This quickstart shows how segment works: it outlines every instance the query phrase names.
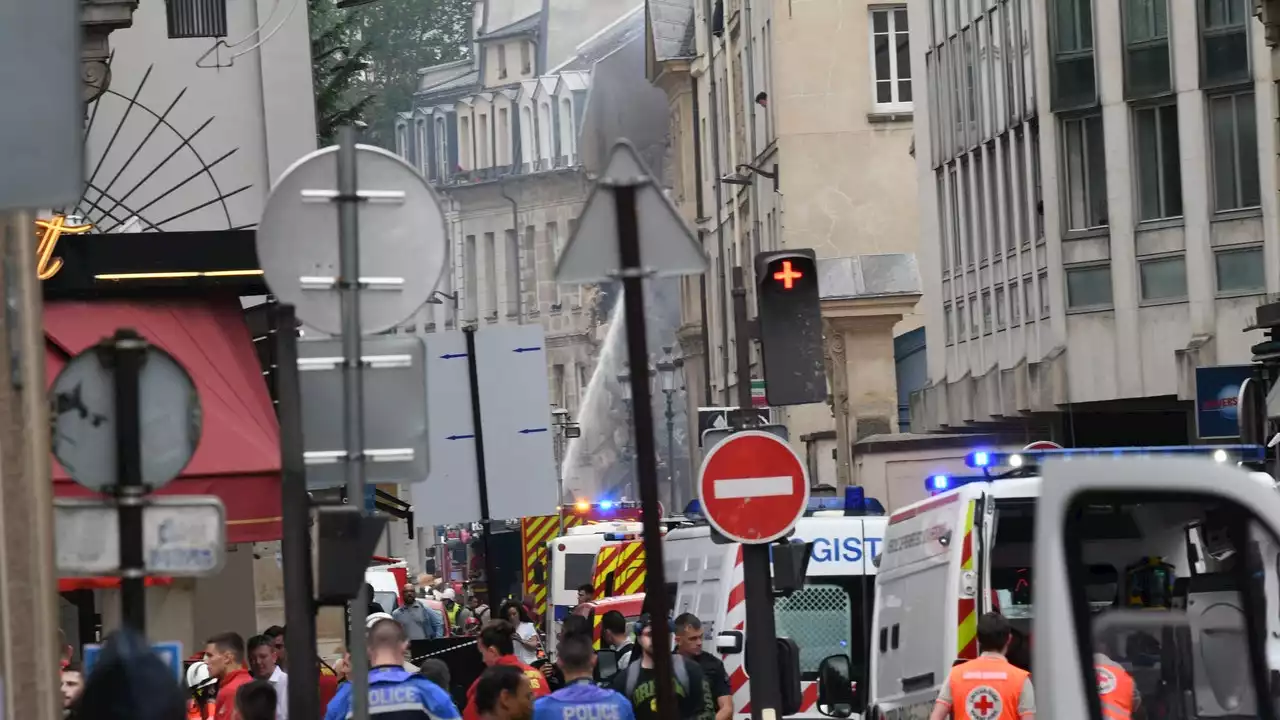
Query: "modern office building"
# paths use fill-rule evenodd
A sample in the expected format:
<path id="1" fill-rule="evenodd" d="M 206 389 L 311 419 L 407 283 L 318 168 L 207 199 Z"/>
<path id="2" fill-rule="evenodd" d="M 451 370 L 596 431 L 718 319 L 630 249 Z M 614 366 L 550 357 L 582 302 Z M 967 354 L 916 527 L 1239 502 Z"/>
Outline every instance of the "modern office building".
<path id="1" fill-rule="evenodd" d="M 909 4 L 913 76 L 925 81 L 915 94 L 916 144 L 930 385 L 912 398 L 912 426 L 917 432 L 991 425 L 1037 426 L 1072 444 L 1179 443 L 1195 440 L 1196 369 L 1248 362 L 1254 337 L 1243 332 L 1261 295 L 1279 290 L 1275 163 L 1276 142 L 1272 128 L 1273 71 L 1262 30 L 1247 0 L 933 0 Z"/>

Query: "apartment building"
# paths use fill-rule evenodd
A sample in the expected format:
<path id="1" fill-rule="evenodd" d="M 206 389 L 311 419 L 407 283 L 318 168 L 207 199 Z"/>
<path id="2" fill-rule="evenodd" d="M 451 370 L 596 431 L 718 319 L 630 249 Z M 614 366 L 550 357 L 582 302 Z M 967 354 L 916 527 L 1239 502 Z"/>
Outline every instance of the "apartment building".
<path id="1" fill-rule="evenodd" d="M 759 251 L 813 247 L 822 261 L 821 284 L 829 342 L 832 403 L 778 409 L 778 419 L 787 424 L 794 446 L 809 455 L 811 475 L 824 481 L 851 481 L 850 446 L 857 438 L 899 429 L 899 383 L 893 341 L 923 324 L 914 310 L 919 294 L 915 263 L 917 218 L 914 163 L 911 158 L 914 100 L 907 3 L 795 3 L 778 0 L 647 0 L 648 76 L 668 96 L 670 145 L 667 180 L 674 201 L 698 233 L 711 260 L 711 272 L 683 283 L 683 322 L 680 339 L 692 411 L 697 405 L 735 405 L 740 378 L 734 360 L 739 337 L 732 318 L 732 272 L 743 267 L 749 306 L 755 302 L 753 258 Z M 752 342 L 753 377 L 760 378 L 759 356 Z M 921 342 L 899 344 L 922 353 Z M 925 378 L 902 383 L 913 390 Z"/>
<path id="2" fill-rule="evenodd" d="M 1250 0 L 931 0 L 908 5 L 914 77 L 926 79 L 916 98 L 916 144 L 930 385 L 911 399 L 912 428 L 921 431 L 982 425 L 1039 426 L 1075 446 L 1138 443 L 1172 444 L 1194 441 L 1195 368 L 1249 362 L 1253 337 L 1243 332 L 1261 295 L 1279 290 L 1274 160 L 1275 155 L 1273 67 Z"/>
<path id="3" fill-rule="evenodd" d="M 642 14 L 632 0 L 600 2 L 574 28 L 572 38 L 587 37 L 562 58 L 548 53 L 548 22 L 561 16 L 563 7 L 525 0 L 476 0 L 474 57 L 422 70 L 413 109 L 403 112 L 397 125 L 397 152 L 416 166 L 443 197 L 449 229 L 449 262 L 438 292 L 407 331 L 430 332 L 466 324 L 540 323 L 546 327 L 551 402 L 576 416 L 594 368 L 607 319 L 595 286 L 563 287 L 554 282 L 555 262 L 573 231 L 589 188 L 581 146 L 593 69 L 597 62 L 638 39 L 643 30 Z"/>

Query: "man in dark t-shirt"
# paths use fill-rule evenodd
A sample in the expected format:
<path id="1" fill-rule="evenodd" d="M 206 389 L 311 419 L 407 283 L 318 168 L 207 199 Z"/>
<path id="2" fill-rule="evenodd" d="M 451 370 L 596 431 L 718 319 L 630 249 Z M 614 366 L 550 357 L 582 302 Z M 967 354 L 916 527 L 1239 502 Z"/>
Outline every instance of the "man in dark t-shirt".
<path id="1" fill-rule="evenodd" d="M 640 661 L 631 663 L 626 670 L 615 675 L 611 684 L 612 688 L 626 696 L 631 703 L 637 720 L 657 720 L 662 717 L 670 717 L 670 713 L 659 713 L 653 653 L 652 631 L 647 615 L 642 617 L 638 624 L 636 641 L 641 651 Z M 711 687 L 698 663 L 686 659 L 676 653 L 673 657 L 675 690 L 678 704 L 678 716 L 683 720 L 715 720 L 716 706 Z"/>
<path id="2" fill-rule="evenodd" d="M 676 649 L 678 653 L 699 666 L 703 673 L 714 701 L 715 711 L 715 720 L 731 720 L 734 712 L 732 692 L 728 679 L 727 671 L 722 660 L 703 650 L 704 635 L 702 622 L 693 613 L 684 613 L 676 618 L 674 625 Z"/>

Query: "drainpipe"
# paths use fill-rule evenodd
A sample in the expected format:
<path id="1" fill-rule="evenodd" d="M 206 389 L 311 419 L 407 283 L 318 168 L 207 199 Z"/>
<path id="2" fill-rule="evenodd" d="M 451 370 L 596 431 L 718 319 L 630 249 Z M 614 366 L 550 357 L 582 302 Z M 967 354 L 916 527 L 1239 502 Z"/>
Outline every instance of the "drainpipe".
<path id="1" fill-rule="evenodd" d="M 714 37 L 711 31 L 713 12 L 712 0 L 703 0 L 704 10 L 705 44 L 708 60 L 709 96 L 710 106 L 712 154 L 714 176 L 713 181 L 716 211 L 716 225 L 718 256 L 721 260 L 719 274 L 719 292 L 720 315 L 723 320 L 721 330 L 723 352 L 721 357 L 723 378 L 725 382 L 724 392 L 724 403 L 727 407 L 730 403 L 727 378 L 729 370 L 728 341 L 728 314 L 727 295 L 724 291 L 727 285 L 724 260 L 725 254 L 724 226 L 722 217 L 723 199 L 723 189 L 719 178 L 723 177 L 718 139 L 720 135 L 718 110 L 719 108 L 714 58 Z M 708 368 L 711 361 L 708 343 Z"/>
<path id="2" fill-rule="evenodd" d="M 732 46 L 728 26 L 730 16 L 726 7 L 725 18 L 725 32 L 724 47 L 726 74 L 725 104 L 727 129 L 726 137 L 729 154 L 729 165 L 731 172 L 736 172 L 737 149 L 736 141 L 734 77 Z M 735 189 L 731 192 L 729 213 L 732 219 L 735 235 L 731 240 L 737 249 L 738 266 L 745 266 L 742 256 L 742 229 Z M 750 383 L 749 350 L 748 346 L 748 367 L 735 367 L 737 383 Z M 735 325 L 735 344 L 750 340 L 737 336 L 746 328 L 737 328 L 732 315 L 726 314 L 725 334 L 727 338 L 729 324 Z M 726 369 L 726 399 L 733 399 L 735 395 L 728 392 L 728 374 Z M 725 347 L 725 363 L 728 368 L 730 354 L 727 341 Z"/>
<path id="3" fill-rule="evenodd" d="M 524 321 L 522 302 L 522 276 L 520 260 L 520 231 L 518 221 L 518 204 L 514 197 L 508 194 L 506 183 L 500 183 L 500 195 L 511 204 L 513 228 L 512 240 L 515 244 L 514 258 L 515 262 L 514 278 L 515 286 L 515 308 L 518 325 L 522 325 Z"/>
<path id="4" fill-rule="evenodd" d="M 700 220 L 705 217 L 705 210 L 702 165 L 703 156 L 700 117 L 699 87 L 696 77 L 690 76 L 691 83 L 694 155 L 695 203 L 695 215 Z M 706 273 L 699 274 L 700 312 L 700 334 L 703 345 L 704 358 L 702 363 L 703 383 L 702 401 L 705 406 L 712 406 L 711 364 L 709 352 L 710 341 L 709 334 L 709 320 Z M 699 229 L 698 234 L 700 243 L 705 249 L 706 239 L 705 233 Z"/>

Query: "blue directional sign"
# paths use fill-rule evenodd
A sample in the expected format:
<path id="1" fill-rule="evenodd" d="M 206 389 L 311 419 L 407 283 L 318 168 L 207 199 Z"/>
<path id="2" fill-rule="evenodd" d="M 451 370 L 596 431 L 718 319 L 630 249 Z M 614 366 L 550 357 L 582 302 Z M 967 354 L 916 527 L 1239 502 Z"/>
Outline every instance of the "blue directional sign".
<path id="1" fill-rule="evenodd" d="M 156 654 L 170 669 L 176 682 L 181 683 L 183 679 L 183 648 L 182 643 L 174 641 L 153 643 L 151 647 Z M 84 644 L 82 652 L 83 660 L 82 664 L 84 677 L 88 677 L 92 672 L 94 666 L 101 652 L 101 644 Z"/>

